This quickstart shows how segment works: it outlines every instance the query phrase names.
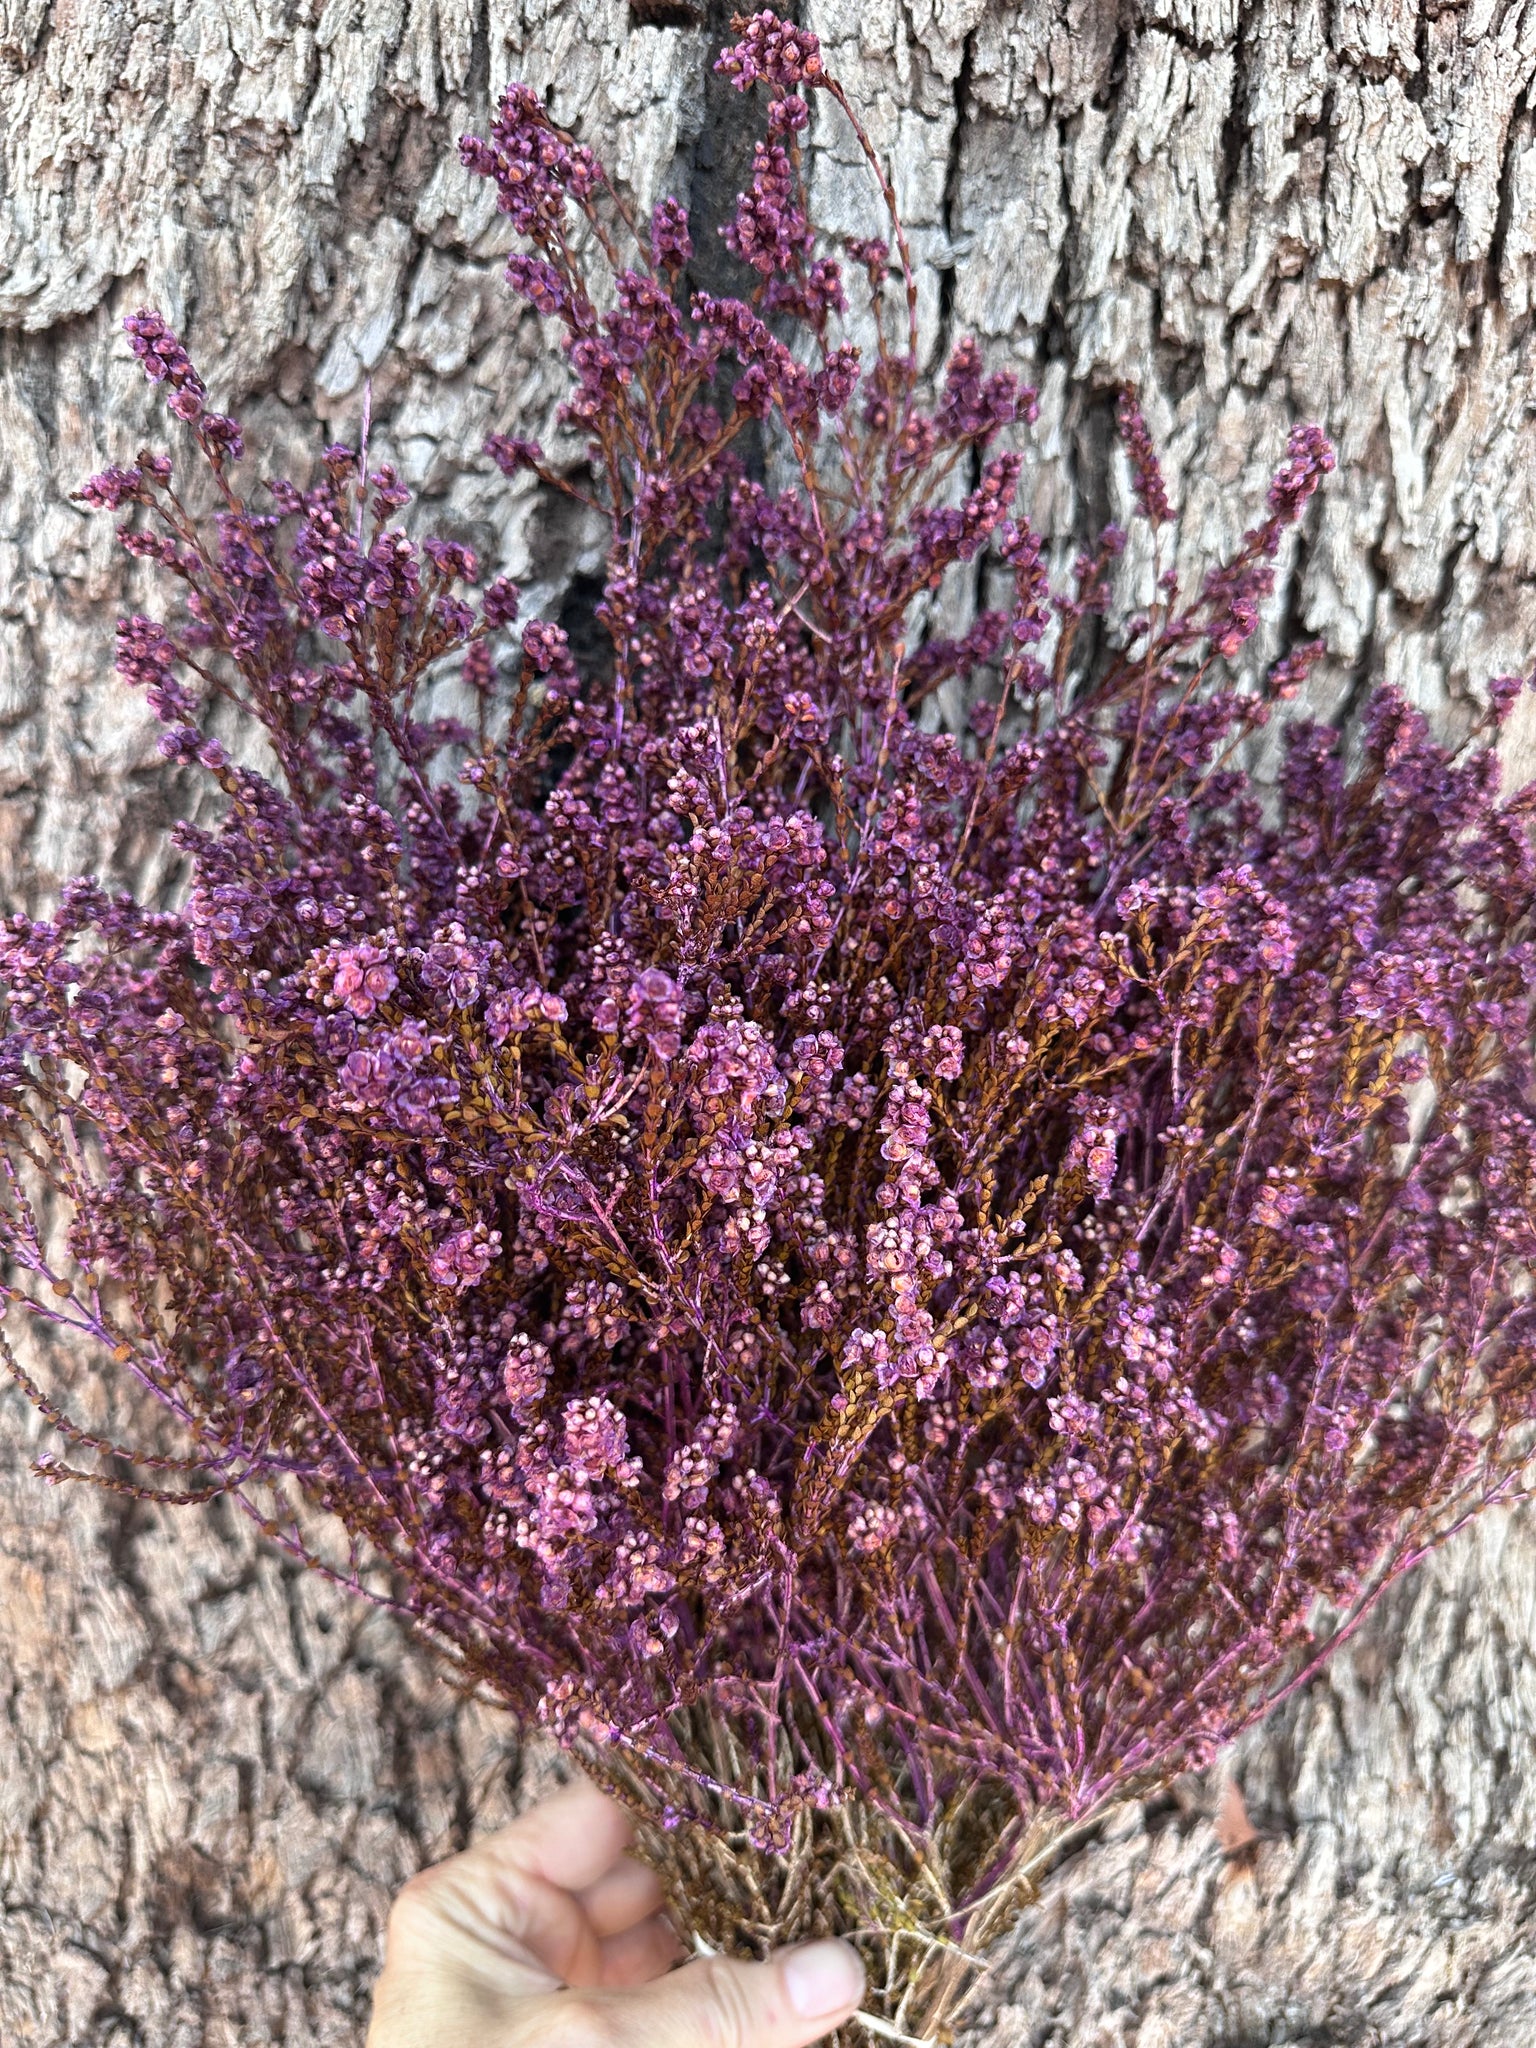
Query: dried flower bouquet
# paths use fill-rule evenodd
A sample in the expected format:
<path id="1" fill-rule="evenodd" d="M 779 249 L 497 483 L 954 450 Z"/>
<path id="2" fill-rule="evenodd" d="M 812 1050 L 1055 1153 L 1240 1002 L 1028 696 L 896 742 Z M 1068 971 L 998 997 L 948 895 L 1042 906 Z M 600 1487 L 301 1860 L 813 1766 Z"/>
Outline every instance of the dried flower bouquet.
<path id="1" fill-rule="evenodd" d="M 725 238 L 756 283 L 740 300 L 684 292 L 689 225 L 670 200 L 643 223 L 525 87 L 462 152 L 525 241 L 508 278 L 565 336 L 588 467 L 559 475 L 532 441 L 496 436 L 495 461 L 581 496 L 611 527 L 599 660 L 585 665 L 458 541 L 409 537 L 396 475 L 334 446 L 312 486 L 243 482 L 241 436 L 154 313 L 127 322 L 133 349 L 197 444 L 217 505 L 200 519 L 160 453 L 102 473 L 82 493 L 181 586 L 173 615 L 122 623 L 117 668 L 165 724 L 161 751 L 223 792 L 216 823 L 176 828 L 191 882 L 174 911 L 74 882 L 52 916 L 0 930 L 0 1231 L 17 1305 L 104 1353 L 170 1411 L 183 1444 L 126 1482 L 160 1499 L 232 1495 L 278 1543 L 393 1605 L 498 1700 L 537 1719 L 643 1814 L 686 1926 L 714 1948 L 849 1932 L 870 1959 L 875 2030 L 949 2040 L 986 1941 L 1004 1927 L 1065 1829 L 1209 1756 L 1338 1643 L 1385 1585 L 1474 1510 L 1517 1491 L 1535 1403 L 1532 796 L 1501 794 L 1496 735 L 1522 685 L 1502 678 L 1459 752 L 1389 689 L 1376 691 L 1351 738 L 1287 710 L 1323 650 L 1301 644 L 1262 675 L 1243 666 L 1284 540 L 1334 459 L 1317 429 L 1297 428 L 1257 523 L 1191 594 L 1154 570 L 1139 616 L 1108 618 L 1126 535 L 1111 527 L 1059 592 L 1016 500 L 1033 395 L 961 343 L 925 404 L 904 235 L 817 254 L 799 153 L 814 94 L 842 109 L 890 202 L 877 157 L 811 35 L 760 13 L 720 64 L 767 99 L 768 132 Z M 1119 410 L 1141 520 L 1168 537 L 1173 516 L 1149 434 L 1129 392 Z M 963 638 L 923 630 L 925 598 L 958 575 L 982 594 Z M 232 704 L 261 730 L 265 773 L 210 733 Z M 27 1390 L 89 1462 L 117 1449 L 81 1431 L 13 1356 Z M 1284 728 L 1278 779 L 1261 787 L 1246 766 L 1266 722 Z M 426 715 L 443 677 L 458 676 L 465 718 Z M 944 685 L 969 708 L 962 732 L 931 716 Z M 305 1506 L 345 1528 L 350 1549 L 325 1551 Z"/>

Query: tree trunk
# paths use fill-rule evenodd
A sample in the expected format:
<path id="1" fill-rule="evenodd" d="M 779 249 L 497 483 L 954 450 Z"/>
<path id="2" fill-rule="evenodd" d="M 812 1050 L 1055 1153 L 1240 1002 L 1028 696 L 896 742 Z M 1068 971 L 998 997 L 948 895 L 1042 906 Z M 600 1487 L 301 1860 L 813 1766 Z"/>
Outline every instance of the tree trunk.
<path id="1" fill-rule="evenodd" d="M 1108 421 L 1116 385 L 1137 383 L 1183 513 L 1182 560 L 1207 561 L 1251 520 L 1291 423 L 1320 418 L 1341 456 L 1283 592 L 1289 625 L 1328 638 L 1327 708 L 1390 678 L 1452 727 L 1492 673 L 1527 667 L 1536 648 L 1535 0 L 1037 0 L 812 0 L 803 9 L 890 161 L 922 271 L 922 340 L 932 358 L 965 331 L 1040 386 L 1031 510 L 1062 560 L 1125 501 Z M 122 343 L 120 315 L 148 300 L 182 324 L 218 403 L 242 413 L 264 469 L 304 474 L 324 439 L 354 433 L 371 376 L 375 457 L 395 460 L 437 521 L 524 582 L 528 603 L 578 625 L 590 605 L 591 537 L 531 491 L 514 497 L 475 452 L 486 430 L 551 419 L 563 379 L 536 320 L 516 318 L 499 283 L 502 227 L 451 146 L 512 74 L 529 78 L 646 204 L 670 189 L 717 222 L 756 133 L 754 113 L 707 72 L 727 8 L 695 30 L 637 25 L 654 8 L 565 0 L 0 0 L 0 878 L 11 901 L 42 902 L 62 875 L 92 866 L 145 890 L 173 880 L 155 845 L 169 815 L 193 800 L 159 765 L 151 721 L 111 681 L 112 618 L 150 595 L 67 492 L 164 431 Z M 357 2043 L 386 1900 L 405 1874 L 514 1802 L 526 1774 L 506 1723 L 452 1699 L 393 1629 L 296 1574 L 227 1518 L 46 1491 L 27 1471 L 32 1428 L 13 1403 L 1 1413 L 0 2036 L 22 2044 Z M 1403 1587 L 1329 1673 L 1203 1780 L 1150 1807 L 1131 1805 L 1062 1865 L 1000 1962 L 997 2042 L 1183 2048 L 1263 2041 L 1516 2045 L 1536 2038 L 1534 1540 L 1519 1516 L 1484 1523 Z M 849 232 L 878 230 L 873 194 L 837 118 L 819 116 L 812 143 L 822 219 Z"/>

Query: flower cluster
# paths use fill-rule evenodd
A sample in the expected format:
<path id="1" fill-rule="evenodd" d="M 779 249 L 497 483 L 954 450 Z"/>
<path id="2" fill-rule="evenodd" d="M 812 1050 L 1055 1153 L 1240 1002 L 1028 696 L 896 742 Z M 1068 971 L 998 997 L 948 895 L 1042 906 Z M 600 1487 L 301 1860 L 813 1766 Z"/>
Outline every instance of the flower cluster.
<path id="1" fill-rule="evenodd" d="M 217 823 L 175 828 L 193 882 L 175 913 L 74 883 L 53 916 L 0 930 L 0 1235 L 33 1312 L 102 1344 L 180 1419 L 191 1489 L 223 1489 L 302 1550 L 282 1503 L 295 1486 L 395 1568 L 404 1608 L 480 1680 L 689 1814 L 741 1813 L 765 1851 L 828 1804 L 855 1798 L 921 1833 L 961 1794 L 1073 1814 L 1209 1755 L 1443 1528 L 1510 1486 L 1536 1402 L 1533 802 L 1500 796 L 1495 714 L 1459 754 L 1384 689 L 1352 738 L 1288 713 L 1278 783 L 1259 789 L 1241 763 L 1322 650 L 1294 648 L 1264 677 L 1239 673 L 1283 544 L 1334 458 L 1315 428 L 1296 429 L 1260 520 L 1187 602 L 1170 577 L 1124 632 L 1111 623 L 1124 535 L 1111 528 L 1056 591 L 1017 500 L 1021 455 L 994 445 L 1034 399 L 962 343 L 931 406 L 907 334 L 863 364 L 838 328 L 841 273 L 812 247 L 794 138 L 805 93 L 832 89 L 813 36 L 761 14 L 721 66 L 779 110 L 728 238 L 757 274 L 746 301 L 682 297 L 687 225 L 671 201 L 639 225 L 525 88 L 463 153 L 531 244 L 512 281 L 564 325 L 595 495 L 612 524 L 601 659 L 582 666 L 557 625 L 529 620 L 464 547 L 411 538 L 394 474 L 332 447 L 311 486 L 236 490 L 186 352 L 149 313 L 128 331 L 226 485 L 211 527 L 191 521 L 158 455 L 86 486 L 180 582 L 180 608 L 123 626 L 118 667 L 223 796 Z M 1003 600 L 954 641 L 922 636 L 920 599 L 980 560 Z M 238 765 L 206 731 L 211 705 L 233 698 L 262 726 L 273 773 Z M 1129 395 L 1119 409 L 1143 517 L 1172 516 L 1149 434 Z M 423 686 L 461 669 L 478 723 L 422 716 Z M 38 1170 L 70 1204 L 67 1259 L 45 1229 Z M 971 708 L 958 733 L 917 714 L 946 681 Z M 777 441 L 781 490 L 744 458 L 759 420 Z M 536 443 L 497 436 L 498 463 L 541 468 Z M 859 256 L 878 307 L 888 248 Z M 599 289 L 575 249 L 617 266 Z"/>

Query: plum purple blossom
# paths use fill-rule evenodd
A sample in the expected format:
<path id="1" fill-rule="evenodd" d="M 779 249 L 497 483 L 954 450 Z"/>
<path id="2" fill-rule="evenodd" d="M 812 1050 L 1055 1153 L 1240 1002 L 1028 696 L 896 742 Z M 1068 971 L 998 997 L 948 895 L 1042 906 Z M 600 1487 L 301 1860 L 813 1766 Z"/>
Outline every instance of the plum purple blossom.
<path id="1" fill-rule="evenodd" d="M 365 942 L 349 948 L 338 949 L 330 957 L 332 998 L 358 1019 L 368 1019 L 395 988 L 399 977 L 386 952 L 382 947 Z"/>
<path id="2" fill-rule="evenodd" d="M 1136 502 L 1143 518 L 1154 527 L 1171 521 L 1174 515 L 1167 494 L 1160 462 L 1136 394 L 1127 387 L 1121 393 L 1117 409 L 1117 423 L 1132 469 Z"/>
<path id="3" fill-rule="evenodd" d="M 434 1251 L 429 1261 L 429 1274 L 440 1285 L 464 1290 L 476 1285 L 494 1262 L 499 1248 L 499 1233 L 465 1228 L 454 1233 Z"/>
<path id="4" fill-rule="evenodd" d="M 647 968 L 637 975 L 631 986 L 627 1014 L 628 1028 L 633 1036 L 644 1039 L 659 1058 L 667 1061 L 676 1057 L 681 1047 L 682 995 L 675 981 L 659 968 Z"/>

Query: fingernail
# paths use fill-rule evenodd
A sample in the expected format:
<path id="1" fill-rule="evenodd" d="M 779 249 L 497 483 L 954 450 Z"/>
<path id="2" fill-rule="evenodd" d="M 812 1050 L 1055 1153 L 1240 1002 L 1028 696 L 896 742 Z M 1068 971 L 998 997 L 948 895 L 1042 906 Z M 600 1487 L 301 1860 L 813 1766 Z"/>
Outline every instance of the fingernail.
<path id="1" fill-rule="evenodd" d="M 862 1995 L 865 1980 L 863 1967 L 853 1950 L 839 1941 L 820 1941 L 789 1952 L 783 1963 L 784 1982 L 791 2005 L 801 2018 L 815 2018 L 854 2006 Z"/>

